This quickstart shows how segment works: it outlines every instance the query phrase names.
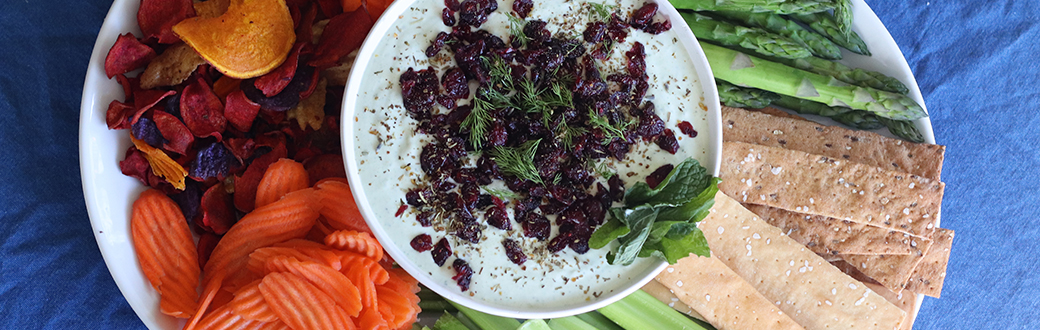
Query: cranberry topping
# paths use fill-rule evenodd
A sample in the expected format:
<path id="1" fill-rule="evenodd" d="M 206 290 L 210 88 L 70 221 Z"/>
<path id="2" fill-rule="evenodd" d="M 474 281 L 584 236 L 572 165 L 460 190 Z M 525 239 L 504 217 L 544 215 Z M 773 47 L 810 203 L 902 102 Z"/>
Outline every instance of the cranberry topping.
<path id="1" fill-rule="evenodd" d="M 503 245 L 507 258 L 515 264 L 520 265 L 527 261 L 527 256 L 523 252 L 519 244 L 515 240 L 509 239 L 503 240 Z"/>
<path id="2" fill-rule="evenodd" d="M 650 188 L 655 189 L 667 176 L 672 170 L 675 167 L 669 163 L 658 168 L 648 176 L 646 178 L 646 182 Z"/>
<path id="3" fill-rule="evenodd" d="M 454 261 L 452 266 L 456 274 L 452 278 L 457 284 L 460 287 L 461 291 L 468 291 L 472 276 L 473 272 L 466 261 L 458 258 Z"/>
<path id="4" fill-rule="evenodd" d="M 419 252 L 423 252 L 431 250 L 433 247 L 432 239 L 430 235 L 426 234 L 420 234 L 413 238 L 410 243 L 411 247 Z"/>
<path id="5" fill-rule="evenodd" d="M 687 121 L 684 121 L 680 123 L 679 122 L 678 127 L 682 133 L 688 136 L 693 137 L 697 137 L 698 133 L 693 127 L 691 123 Z"/>
<path id="6" fill-rule="evenodd" d="M 435 263 L 439 266 L 443 266 L 449 256 L 450 257 L 452 255 L 452 251 L 451 247 L 446 238 L 441 238 L 433 248 L 431 254 Z"/>

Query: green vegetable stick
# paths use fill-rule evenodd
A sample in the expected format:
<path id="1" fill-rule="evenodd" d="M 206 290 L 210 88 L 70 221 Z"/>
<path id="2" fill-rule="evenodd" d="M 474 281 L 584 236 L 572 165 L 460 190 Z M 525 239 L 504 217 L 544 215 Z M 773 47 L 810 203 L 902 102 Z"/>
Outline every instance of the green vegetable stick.
<path id="1" fill-rule="evenodd" d="M 757 0 L 670 0 L 671 4 L 678 9 L 684 9 L 700 11 L 732 10 L 737 11 L 762 12 L 771 12 L 779 14 L 803 14 L 814 13 L 834 9 L 835 5 L 831 0 L 787 0 L 781 1 L 773 0 L 769 1 Z"/>
<path id="2" fill-rule="evenodd" d="M 758 109 L 765 108 L 781 97 L 778 94 L 754 88 L 745 88 L 737 86 L 721 80 L 716 79 L 716 83 L 721 103 L 729 107 Z"/>
<path id="3" fill-rule="evenodd" d="M 793 15 L 794 19 L 803 22 L 813 30 L 827 37 L 840 46 L 859 54 L 870 56 L 871 54 L 865 43 L 858 34 L 850 29 L 847 34 L 840 27 L 834 16 L 828 13 L 820 12 L 810 14 L 805 14 Z"/>
<path id="4" fill-rule="evenodd" d="M 539 319 L 530 319 L 522 323 L 516 330 L 552 330 L 545 320 Z"/>
<path id="5" fill-rule="evenodd" d="M 604 330 L 624 330 L 608 318 L 596 311 L 588 312 L 574 316 L 597 329 Z"/>
<path id="6" fill-rule="evenodd" d="M 478 329 L 472 329 L 468 327 L 450 313 L 445 312 L 435 323 L 432 330 L 480 330 Z"/>
<path id="7" fill-rule="evenodd" d="M 477 311 L 448 300 L 448 301 L 459 310 L 461 315 L 465 315 L 470 320 L 481 329 L 486 330 L 510 330 L 517 329 L 521 324 L 517 319 L 496 316 Z"/>
<path id="8" fill-rule="evenodd" d="M 800 43 L 808 48 L 817 57 L 833 60 L 837 60 L 842 58 L 841 51 L 839 47 L 833 42 L 823 36 L 804 28 L 796 22 L 787 19 L 780 15 L 772 13 L 755 13 L 744 11 L 715 11 L 707 14 L 739 22 L 747 26 L 752 27 L 760 28 L 770 32 L 785 36 Z"/>
<path id="9" fill-rule="evenodd" d="M 706 329 L 682 314 L 641 290 L 636 290 L 634 293 L 614 303 L 599 309 L 599 312 L 625 329 L 630 330 L 659 329 L 692 330 L 706 330 Z"/>
<path id="10" fill-rule="evenodd" d="M 752 28 L 731 24 L 724 21 L 712 19 L 711 17 L 695 13 L 681 12 L 681 15 L 698 38 L 712 41 L 727 46 L 736 46 L 753 50 L 761 55 L 793 59 L 809 57 L 813 54 L 810 49 L 797 40 L 758 28 Z"/>
<path id="11" fill-rule="evenodd" d="M 784 95 L 793 96 L 834 106 L 844 106 L 854 109 L 869 111 L 879 116 L 899 120 L 912 120 L 928 116 L 915 101 L 904 95 L 858 86 L 849 86 L 835 79 L 744 54 L 736 51 L 704 42 L 700 42 L 715 77 L 737 85 L 758 88 Z"/>
<path id="12" fill-rule="evenodd" d="M 460 311 L 455 314 L 455 316 L 458 320 L 460 322 L 465 325 L 468 329 L 475 330 L 489 330 L 480 327 L 472 320 L 465 314 Z"/>
<path id="13" fill-rule="evenodd" d="M 551 330 L 598 330 L 598 328 L 593 326 L 579 318 L 575 316 L 568 316 L 568 317 L 552 319 L 548 320 L 548 325 Z"/>

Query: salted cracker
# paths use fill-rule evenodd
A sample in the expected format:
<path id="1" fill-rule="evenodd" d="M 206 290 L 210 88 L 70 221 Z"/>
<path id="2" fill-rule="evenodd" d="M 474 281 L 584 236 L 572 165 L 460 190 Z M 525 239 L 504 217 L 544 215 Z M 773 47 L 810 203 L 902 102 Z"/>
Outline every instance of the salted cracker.
<path id="1" fill-rule="evenodd" d="M 952 245 L 952 241 L 954 236 L 954 231 L 949 229 L 939 228 L 932 235 L 933 245 L 925 255 L 913 272 L 907 285 L 906 289 L 913 292 L 920 293 L 936 298 L 940 297 Z"/>
<path id="2" fill-rule="evenodd" d="M 852 130 L 836 126 L 828 126 L 805 120 L 757 111 L 753 111 L 723 106 L 722 111 L 723 133 L 724 141 L 742 142 L 794 150 L 880 167 L 888 170 L 904 172 L 936 180 L 940 179 L 945 147 L 940 145 L 916 143 L 886 137 L 872 132 Z"/>
<path id="3" fill-rule="evenodd" d="M 840 257 L 865 275 L 873 279 L 890 290 L 899 291 L 903 289 L 907 284 L 914 270 L 923 259 L 923 254 L 922 252 L 905 255 L 839 255 Z"/>
<path id="4" fill-rule="evenodd" d="M 804 329 L 743 279 L 716 258 L 693 255 L 678 260 L 656 276 L 656 280 L 674 294 L 679 300 L 699 313 L 705 320 L 719 330 L 770 329 Z"/>
<path id="5" fill-rule="evenodd" d="M 742 207 L 738 201 L 720 193 L 715 196 L 715 204 L 709 215 L 699 226 L 706 238 L 712 252 L 715 256 L 798 323 L 808 330 L 823 329 L 897 329 L 907 314 L 867 287 L 861 282 L 849 277 L 801 244 L 782 234 L 780 229 L 770 225 L 753 213 Z"/>
<path id="6" fill-rule="evenodd" d="M 907 315 L 900 328 L 900 330 L 911 330 L 915 320 L 913 316 L 917 301 L 918 294 L 905 290 L 894 292 L 880 285 L 880 284 L 865 282 L 866 285 L 891 303 L 904 311 Z"/>
<path id="7" fill-rule="evenodd" d="M 918 251 L 926 244 L 930 244 L 930 239 L 866 224 L 816 215 L 811 215 L 789 211 L 762 205 L 744 204 L 746 208 L 759 216 L 772 225 L 782 229 L 788 236 L 809 247 L 820 247 L 824 253 L 833 255 L 844 254 L 864 254 L 873 255 L 880 254 L 907 255 Z"/>
<path id="8" fill-rule="evenodd" d="M 696 319 L 707 322 L 704 317 L 695 310 L 679 299 L 677 295 L 673 291 L 656 280 L 651 280 L 640 289 L 665 304 L 679 312 L 690 316 Z"/>
<path id="9" fill-rule="evenodd" d="M 944 183 L 919 176 L 807 153 L 799 151 L 755 145 L 741 142 L 724 142 L 719 190 L 743 203 L 766 205 L 800 213 L 819 215 L 868 224 L 921 236 L 928 236 L 935 229 L 944 188 Z"/>

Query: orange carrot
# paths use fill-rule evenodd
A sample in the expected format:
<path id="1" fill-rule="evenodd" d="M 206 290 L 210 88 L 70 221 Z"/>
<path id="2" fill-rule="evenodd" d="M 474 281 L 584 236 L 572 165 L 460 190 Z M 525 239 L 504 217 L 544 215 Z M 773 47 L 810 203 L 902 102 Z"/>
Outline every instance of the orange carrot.
<path id="1" fill-rule="evenodd" d="M 372 233 L 360 212 L 355 201 L 349 185 L 343 182 L 335 180 L 328 180 L 317 184 L 318 192 L 321 202 L 321 214 L 328 220 L 328 224 L 335 229 L 344 230 L 342 229 Z"/>
<path id="2" fill-rule="evenodd" d="M 377 308 L 365 308 L 357 320 L 357 325 L 359 329 L 382 330 L 388 330 L 390 329 L 387 323 L 383 318 Z"/>
<path id="3" fill-rule="evenodd" d="M 293 274 L 305 279 L 310 283 L 327 293 L 349 316 L 356 317 L 362 308 L 360 294 L 357 288 L 345 275 L 334 269 L 318 263 L 298 260 L 292 257 L 277 256 L 267 260 L 266 267 L 268 272 L 283 272 Z"/>
<path id="4" fill-rule="evenodd" d="M 240 277 L 248 261 L 248 255 L 258 248 L 269 246 L 275 243 L 301 237 L 313 226 L 318 216 L 318 207 L 316 195 L 313 189 L 308 188 L 290 193 L 278 201 L 254 210 L 246 215 L 228 231 L 215 248 L 205 268 L 204 284 L 212 280 L 212 274 L 219 269 L 226 271 L 229 278 Z"/>
<path id="5" fill-rule="evenodd" d="M 289 273 L 276 272 L 266 275 L 258 287 L 267 302 L 282 321 L 294 329 L 322 330 L 327 329 L 331 330 L 354 329 L 354 325 L 345 311 L 327 294 L 320 289 L 299 276 Z"/>
<path id="6" fill-rule="evenodd" d="M 204 287 L 203 296 L 203 300 L 199 303 L 198 308 L 193 317 L 189 320 L 183 330 L 193 330 L 198 323 L 203 319 L 203 316 L 209 317 L 212 313 L 207 314 L 206 312 L 210 306 L 214 303 L 216 298 L 221 294 L 220 285 L 224 278 L 224 272 L 220 269 L 210 284 Z"/>
<path id="7" fill-rule="evenodd" d="M 161 191 L 150 189 L 143 192 L 137 200 L 133 203 L 131 221 L 132 238 L 135 250 L 145 276 L 160 295 L 160 309 L 162 313 L 181 318 L 190 318 L 198 307 L 198 295 L 197 291 L 200 272 L 195 244 L 190 230 L 178 205 Z"/>
<path id="8" fill-rule="evenodd" d="M 306 261 L 315 262 L 330 267 L 335 270 L 341 269 L 341 257 L 333 251 L 310 248 L 296 248 L 276 246 L 272 246 L 258 249 L 249 255 L 249 260 L 247 263 L 247 268 L 254 273 L 263 274 L 267 272 L 266 267 L 266 263 L 271 259 L 278 256 L 291 257 L 301 261 Z"/>
<path id="9" fill-rule="evenodd" d="M 242 317 L 242 316 L 235 314 L 228 306 L 224 306 L 215 310 L 200 321 L 197 325 L 198 329 L 213 330 L 226 330 L 249 329 L 258 327 L 263 324 L 262 322 L 249 320 Z"/>
<path id="10" fill-rule="evenodd" d="M 256 199 L 256 207 L 258 208 L 276 201 L 286 194 L 291 192 L 309 187 L 309 181 L 308 174 L 303 165 L 290 159 L 283 158 L 270 165 L 267 169 L 257 188 Z"/>
<path id="11" fill-rule="evenodd" d="M 327 235 L 324 240 L 326 246 L 341 250 L 353 252 L 364 255 L 370 258 L 377 260 L 382 259 L 383 253 L 382 247 L 376 239 L 367 233 L 348 230 L 340 230 Z"/>
<path id="12" fill-rule="evenodd" d="M 369 274 L 369 270 L 362 264 L 344 264 L 346 265 L 342 271 L 345 276 L 357 287 L 360 295 L 362 306 L 369 308 L 375 307 L 377 303 L 377 294 L 375 288 L 375 284 L 372 280 Z"/>
<path id="13" fill-rule="evenodd" d="M 383 286 L 393 290 L 413 304 L 418 304 L 419 300 L 418 296 L 416 294 L 420 290 L 416 280 L 409 275 L 400 268 L 388 270 L 389 280 L 381 286 Z"/>
<path id="14" fill-rule="evenodd" d="M 408 321 L 416 316 L 418 312 L 407 299 L 392 289 L 382 286 L 377 286 L 376 288 L 378 299 L 378 305 L 380 313 L 387 322 L 389 327 L 394 328 L 400 327 Z"/>
<path id="15" fill-rule="evenodd" d="M 233 313 L 241 316 L 246 319 L 255 321 L 266 322 L 272 322 L 278 320 L 277 316 L 267 303 L 264 298 L 259 289 L 260 281 L 255 281 L 234 293 L 234 298 L 228 305 Z"/>
<path id="16" fill-rule="evenodd" d="M 351 252 L 343 251 L 337 251 L 341 258 L 344 270 L 348 268 L 362 268 L 368 276 L 370 281 L 374 282 L 375 285 L 381 285 L 385 283 L 389 280 L 389 276 L 386 270 L 374 260 L 363 255 Z"/>

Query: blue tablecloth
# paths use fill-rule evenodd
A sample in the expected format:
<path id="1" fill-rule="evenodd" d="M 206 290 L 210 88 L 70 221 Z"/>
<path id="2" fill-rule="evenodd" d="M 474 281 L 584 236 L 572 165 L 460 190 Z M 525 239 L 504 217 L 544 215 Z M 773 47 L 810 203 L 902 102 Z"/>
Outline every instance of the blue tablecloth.
<path id="1" fill-rule="evenodd" d="M 974 327 L 1009 329 L 1040 329 L 1040 173 L 1040 46 L 1040 3 L 1030 0 L 894 1 L 868 0 L 900 46 L 917 78 L 930 112 L 937 141 L 948 146 L 943 177 L 946 185 L 942 225 L 957 232 L 942 299 L 926 298 L 915 329 L 951 329 Z M 78 161 L 77 127 L 85 70 L 98 31 L 109 8 L 110 1 L 3 0 L 0 6 L 0 185 L 0 329 L 144 329 L 116 287 L 105 266 L 91 232 L 83 198 Z"/>

